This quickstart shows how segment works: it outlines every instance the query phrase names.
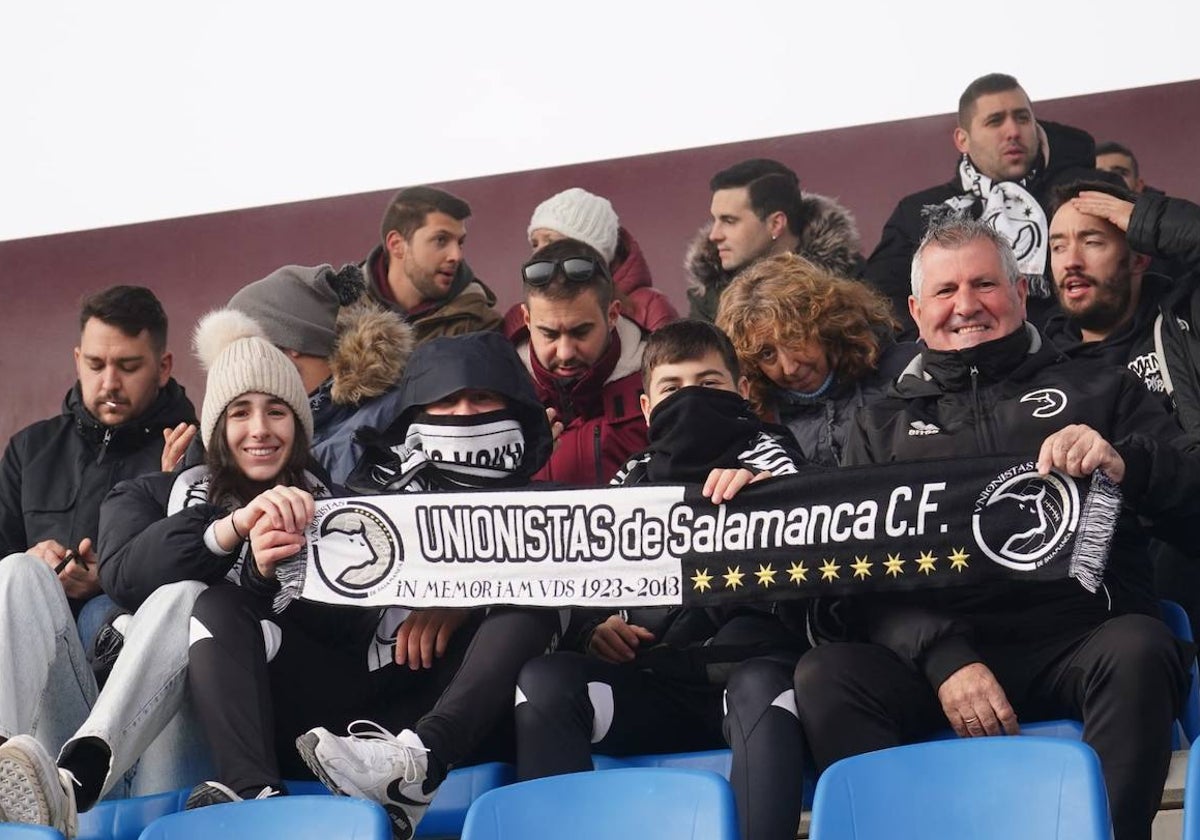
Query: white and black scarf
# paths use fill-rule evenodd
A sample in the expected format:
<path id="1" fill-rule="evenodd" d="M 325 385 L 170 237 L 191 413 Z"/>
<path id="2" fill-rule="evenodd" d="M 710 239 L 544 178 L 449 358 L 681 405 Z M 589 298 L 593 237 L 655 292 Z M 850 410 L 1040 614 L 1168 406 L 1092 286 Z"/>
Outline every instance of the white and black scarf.
<path id="1" fill-rule="evenodd" d="M 1021 272 L 1027 279 L 1030 296 L 1037 298 L 1051 298 L 1052 290 L 1044 275 L 1047 255 L 1048 223 L 1044 210 L 1026 186 L 1034 176 L 1034 171 L 1019 181 L 993 181 L 977 169 L 964 153 L 959 166 L 960 182 L 967 195 L 954 197 L 945 202 L 953 208 L 957 215 L 965 215 L 977 199 L 982 203 L 981 220 L 1003 235 L 1013 248 Z"/>

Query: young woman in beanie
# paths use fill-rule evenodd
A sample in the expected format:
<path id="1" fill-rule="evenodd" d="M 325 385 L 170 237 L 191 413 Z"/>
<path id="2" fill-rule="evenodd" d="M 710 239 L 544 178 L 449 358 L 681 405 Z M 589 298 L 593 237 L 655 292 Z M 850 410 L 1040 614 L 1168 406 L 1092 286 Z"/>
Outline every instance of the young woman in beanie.
<path id="1" fill-rule="evenodd" d="M 196 745 L 184 717 L 175 718 L 184 701 L 190 646 L 198 636 L 188 617 L 203 592 L 214 593 L 214 601 L 237 601 L 264 618 L 269 617 L 275 564 L 299 550 L 304 526 L 312 516 L 314 496 L 328 495 L 328 482 L 307 453 L 313 425 L 307 397 L 294 365 L 264 337 L 254 320 L 228 310 L 205 316 L 195 335 L 196 350 L 209 371 L 201 425 L 202 446 L 193 445 L 176 471 L 152 474 L 118 484 L 101 507 L 99 537 L 100 575 L 106 591 L 122 606 L 135 611 L 125 631 L 125 644 L 88 719 L 64 747 L 56 763 L 30 735 L 10 738 L 0 759 L 0 820 L 52 825 L 69 837 L 75 832 L 77 811 L 88 809 L 113 787 L 174 718 L 184 743 L 172 742 L 176 765 L 196 764 Z M 169 786 L 196 782 L 195 766 L 187 773 L 165 773 L 160 781 Z M 265 625 L 255 618 L 253 647 L 263 659 Z M 205 728 L 211 730 L 212 711 L 198 708 Z M 224 763 L 218 749 L 218 771 Z M 211 704 L 212 690 L 203 696 Z"/>

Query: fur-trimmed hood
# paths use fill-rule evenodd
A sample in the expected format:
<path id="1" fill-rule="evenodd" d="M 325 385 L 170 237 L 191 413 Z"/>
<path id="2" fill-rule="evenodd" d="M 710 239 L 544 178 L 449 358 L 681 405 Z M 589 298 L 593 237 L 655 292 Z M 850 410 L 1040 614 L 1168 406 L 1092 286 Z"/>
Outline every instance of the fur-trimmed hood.
<path id="1" fill-rule="evenodd" d="M 412 327 L 395 313 L 384 309 L 365 296 L 358 301 L 339 310 L 336 323 L 337 338 L 328 361 L 332 372 L 331 396 L 334 404 L 356 406 L 367 400 L 380 395 L 399 382 L 402 377 L 415 344 Z"/>
<path id="2" fill-rule="evenodd" d="M 813 193 L 804 193 L 802 199 L 804 222 L 796 253 L 842 277 L 857 278 L 861 276 L 864 265 L 859 234 L 853 213 L 831 198 Z M 711 222 L 701 228 L 688 247 L 684 263 L 688 278 L 688 294 L 693 316 L 714 320 L 720 294 L 734 277 L 721 267 L 715 244 L 708 240 Z"/>

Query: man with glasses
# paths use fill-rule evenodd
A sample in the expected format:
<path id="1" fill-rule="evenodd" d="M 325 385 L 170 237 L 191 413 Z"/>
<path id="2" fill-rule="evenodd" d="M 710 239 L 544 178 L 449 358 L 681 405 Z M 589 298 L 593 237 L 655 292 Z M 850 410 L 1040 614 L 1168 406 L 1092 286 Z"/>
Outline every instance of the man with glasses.
<path id="1" fill-rule="evenodd" d="M 539 399 L 547 407 L 551 422 L 563 424 L 553 456 L 534 478 L 576 485 L 597 486 L 606 484 L 631 455 L 647 446 L 647 426 L 640 409 L 641 378 L 640 367 L 646 338 L 641 327 L 621 313 L 607 265 L 597 250 L 577 240 L 565 239 L 550 243 L 535 253 L 522 269 L 524 294 L 523 323 L 508 335 L 533 376 Z"/>

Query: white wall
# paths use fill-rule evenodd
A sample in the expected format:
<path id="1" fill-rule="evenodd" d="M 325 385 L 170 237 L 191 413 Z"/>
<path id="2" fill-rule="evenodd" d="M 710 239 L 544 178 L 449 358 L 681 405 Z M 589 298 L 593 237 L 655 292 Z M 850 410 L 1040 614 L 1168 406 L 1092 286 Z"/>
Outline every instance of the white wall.
<path id="1" fill-rule="evenodd" d="M 991 70 L 1015 73 L 1035 100 L 1200 78 L 1200 1 L 1164 0 L 991 4 L 916 0 L 813 3 L 799 0 L 657 0 L 401 2 L 239 0 L 187 3 L 164 0 L 103 3 L 8 0 L 0 10 L 0 240 L 269 204 L 903 118 L 950 111 L 968 80 Z"/>

